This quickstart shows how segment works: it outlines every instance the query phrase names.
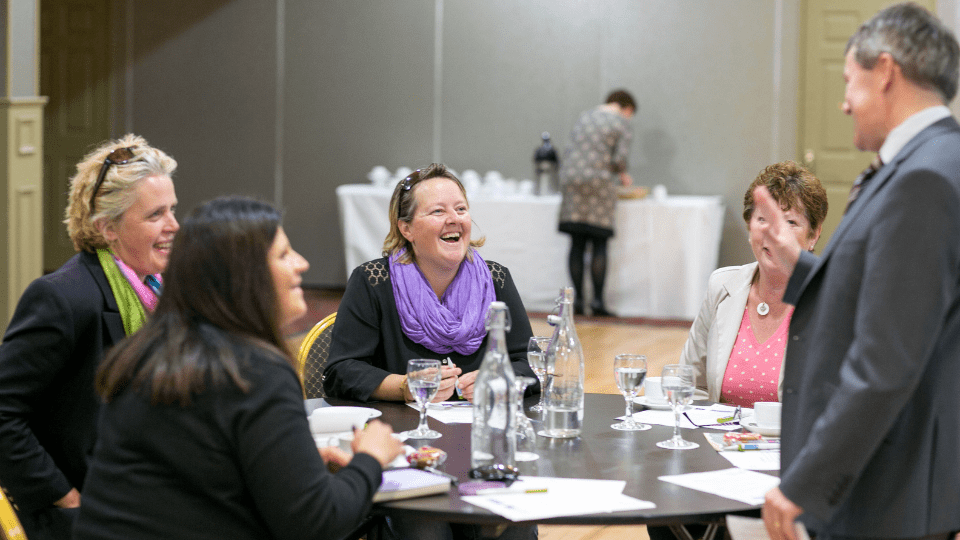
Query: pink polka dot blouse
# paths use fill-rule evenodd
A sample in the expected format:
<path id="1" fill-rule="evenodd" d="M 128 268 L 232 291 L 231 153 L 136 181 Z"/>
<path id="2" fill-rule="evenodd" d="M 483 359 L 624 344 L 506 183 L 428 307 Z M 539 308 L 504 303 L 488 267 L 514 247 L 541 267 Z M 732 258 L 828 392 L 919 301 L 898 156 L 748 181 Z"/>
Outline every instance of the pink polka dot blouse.
<path id="1" fill-rule="evenodd" d="M 756 401 L 778 401 L 778 380 L 786 346 L 790 319 L 792 315 L 792 309 L 773 335 L 764 343 L 759 343 L 753 332 L 748 310 L 745 309 L 734 347 L 725 371 L 721 388 L 721 402 L 734 404 L 752 408 Z"/>

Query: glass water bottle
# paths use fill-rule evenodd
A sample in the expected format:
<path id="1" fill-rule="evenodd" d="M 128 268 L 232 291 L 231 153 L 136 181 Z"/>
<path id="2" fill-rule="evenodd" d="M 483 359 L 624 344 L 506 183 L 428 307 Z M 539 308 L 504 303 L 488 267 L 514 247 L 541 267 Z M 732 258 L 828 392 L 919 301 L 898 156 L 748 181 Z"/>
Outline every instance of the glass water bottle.
<path id="1" fill-rule="evenodd" d="M 573 321 L 573 311 L 574 291 L 572 287 L 564 287 L 561 291 L 558 301 L 560 312 L 558 321 L 546 353 L 546 368 L 544 426 L 543 435 L 555 438 L 568 438 L 580 436 L 584 412 L 584 380 L 585 372 L 583 352 Z"/>
<path id="2" fill-rule="evenodd" d="M 488 332 L 487 348 L 477 375 L 473 403 L 473 420 L 471 432 L 471 465 L 477 477 L 490 479 L 503 477 L 505 471 L 515 471 L 516 440 L 515 435 L 517 402 L 515 376 L 507 350 L 505 333 L 510 327 L 510 315 L 505 303 L 497 301 L 491 303 L 486 317 L 485 326 Z"/>

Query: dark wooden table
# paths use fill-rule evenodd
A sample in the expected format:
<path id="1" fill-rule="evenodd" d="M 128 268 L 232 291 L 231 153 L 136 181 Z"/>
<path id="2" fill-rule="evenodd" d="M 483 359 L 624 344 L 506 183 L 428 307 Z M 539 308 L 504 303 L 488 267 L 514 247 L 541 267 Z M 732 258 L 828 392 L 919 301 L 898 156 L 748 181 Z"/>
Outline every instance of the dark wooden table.
<path id="1" fill-rule="evenodd" d="M 657 447 L 655 443 L 672 437 L 672 428 L 654 425 L 649 431 L 623 432 L 610 428 L 616 417 L 624 415 L 624 398 L 618 395 L 587 394 L 585 398 L 584 430 L 580 437 L 572 439 L 537 438 L 539 461 L 517 463 L 523 474 L 555 477 L 626 480 L 624 494 L 657 504 L 654 509 L 550 518 L 539 523 L 559 525 L 672 525 L 721 521 L 725 515 L 757 512 L 758 507 L 658 480 L 659 476 L 731 468 L 731 464 L 708 445 L 702 434 L 705 430 L 682 430 L 683 437 L 698 443 L 701 447 L 691 450 L 668 450 Z M 454 488 L 449 494 L 376 504 L 373 512 L 391 515 L 414 514 L 419 518 L 494 526 L 509 523 L 505 518 L 461 500 Z M 441 469 L 467 482 L 470 463 L 470 424 L 445 424 L 430 417 L 429 426 L 442 433 L 444 437 L 431 441 L 408 440 L 407 444 L 416 447 L 421 443 L 440 448 L 447 452 L 448 459 Z M 373 403 L 363 405 L 382 410 L 381 420 L 391 425 L 395 432 L 416 428 L 418 411 L 401 403 Z M 531 396 L 524 403 L 527 409 L 538 401 L 538 396 Z M 333 405 L 358 405 L 353 402 L 327 400 Z M 538 430 L 541 422 L 531 417 Z"/>

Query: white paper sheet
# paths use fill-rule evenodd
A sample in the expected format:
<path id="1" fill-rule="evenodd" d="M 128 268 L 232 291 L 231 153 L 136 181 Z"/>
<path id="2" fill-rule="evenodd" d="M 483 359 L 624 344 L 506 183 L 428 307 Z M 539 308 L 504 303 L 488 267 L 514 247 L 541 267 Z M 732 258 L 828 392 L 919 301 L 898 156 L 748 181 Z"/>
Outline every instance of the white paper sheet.
<path id="1" fill-rule="evenodd" d="M 725 451 L 719 452 L 720 456 L 725 458 L 733 465 L 738 468 L 759 471 L 779 471 L 780 467 L 780 452 L 777 450 L 759 450 L 755 451 Z"/>
<path id="2" fill-rule="evenodd" d="M 770 537 L 765 527 L 762 519 L 731 515 L 726 516 L 726 523 L 729 534 L 733 540 L 770 540 Z M 797 529 L 797 537 L 801 540 L 810 540 L 809 534 L 803 524 L 799 522 L 794 522 Z"/>
<path id="3" fill-rule="evenodd" d="M 460 423 L 470 424 L 473 420 L 473 413 L 472 404 L 460 402 L 452 402 L 458 404 L 454 405 L 445 405 L 438 403 L 430 403 L 427 410 L 427 416 L 445 424 Z M 409 406 L 419 412 L 419 406 L 415 403 L 408 403 Z"/>
<path id="4" fill-rule="evenodd" d="M 663 481 L 670 482 L 685 487 L 754 505 L 763 505 L 765 493 L 779 485 L 780 479 L 776 477 L 758 472 L 736 468 L 732 468 L 714 471 L 663 476 L 658 478 Z"/>
<path id="5" fill-rule="evenodd" d="M 654 503 L 623 495 L 624 481 L 577 479 L 542 477 L 527 477 L 515 483 L 511 487 L 525 487 L 525 489 L 547 489 L 546 493 L 524 493 L 500 495 L 464 496 L 462 500 L 496 513 L 512 521 L 522 521 L 564 516 L 589 514 L 655 508 Z"/>

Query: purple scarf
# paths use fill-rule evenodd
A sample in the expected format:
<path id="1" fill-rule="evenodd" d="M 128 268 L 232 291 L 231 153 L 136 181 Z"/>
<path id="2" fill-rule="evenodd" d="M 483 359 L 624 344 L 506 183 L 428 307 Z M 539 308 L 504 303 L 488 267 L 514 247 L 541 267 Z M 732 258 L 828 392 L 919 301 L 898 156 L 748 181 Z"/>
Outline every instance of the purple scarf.
<path id="1" fill-rule="evenodd" d="M 473 261 L 465 257 L 455 278 L 439 300 L 424 275 L 415 263 L 403 264 L 395 262 L 404 252 L 404 249 L 389 258 L 389 268 L 393 291 L 403 332 L 412 340 L 439 354 L 446 354 L 453 351 L 463 355 L 472 354 L 478 350 L 486 334 L 484 323 L 487 310 L 496 297 L 491 274 L 484 260 L 471 248 Z"/>

